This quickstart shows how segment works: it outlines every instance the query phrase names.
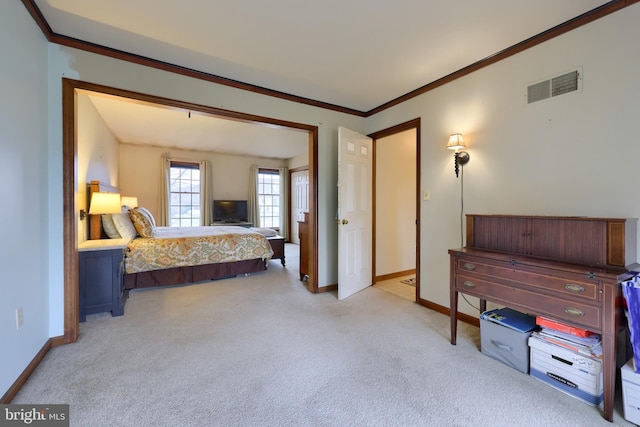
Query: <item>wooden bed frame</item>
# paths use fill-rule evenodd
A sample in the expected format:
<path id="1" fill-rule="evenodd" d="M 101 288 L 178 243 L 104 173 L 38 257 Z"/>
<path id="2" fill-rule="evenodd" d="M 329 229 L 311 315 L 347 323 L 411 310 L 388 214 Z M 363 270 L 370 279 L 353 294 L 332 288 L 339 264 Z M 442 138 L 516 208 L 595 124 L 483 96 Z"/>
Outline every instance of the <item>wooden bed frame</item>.
<path id="1" fill-rule="evenodd" d="M 267 270 L 267 263 L 262 259 L 253 259 L 240 261 L 172 268 L 152 271 L 129 274 L 123 271 L 124 277 L 124 285 L 126 290 L 141 288 L 184 284 L 208 280 L 214 280 L 234 277 L 238 275 L 252 273 Z M 108 238 L 103 229 L 100 215 L 89 215 L 90 239 L 103 238 Z M 118 188 L 98 181 L 91 181 L 88 185 L 88 201 L 92 200 L 91 196 L 94 191 L 113 192 L 119 192 Z M 284 253 L 280 261 L 284 264 Z"/>

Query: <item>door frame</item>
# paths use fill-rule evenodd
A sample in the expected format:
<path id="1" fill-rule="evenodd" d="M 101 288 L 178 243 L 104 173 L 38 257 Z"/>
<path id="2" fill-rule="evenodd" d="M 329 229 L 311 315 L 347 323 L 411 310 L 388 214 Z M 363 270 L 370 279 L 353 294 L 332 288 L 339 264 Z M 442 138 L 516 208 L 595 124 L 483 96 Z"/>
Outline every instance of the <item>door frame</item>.
<path id="1" fill-rule="evenodd" d="M 368 136 L 373 139 L 373 216 L 372 221 L 373 225 L 372 248 L 372 264 L 373 280 L 375 280 L 376 263 L 375 262 L 377 248 L 376 243 L 376 164 L 377 160 L 376 151 L 376 144 L 377 140 L 387 137 L 409 130 L 415 129 L 416 133 L 416 214 L 416 233 L 415 237 L 416 243 L 416 288 L 415 301 L 420 303 L 420 229 L 421 207 L 420 199 L 421 189 L 420 184 L 421 180 L 420 159 L 421 159 L 420 142 L 421 119 L 419 117 L 403 123 L 369 134 Z"/>
<path id="2" fill-rule="evenodd" d="M 310 240 L 309 279 L 307 285 L 310 292 L 318 292 L 317 271 L 318 223 L 318 127 L 310 125 L 255 115 L 141 93 L 67 78 L 62 78 L 63 182 L 63 224 L 64 314 L 64 336 L 54 338 L 54 345 L 74 343 L 79 337 L 79 308 L 77 227 L 79 219 L 79 207 L 75 198 L 77 183 L 77 91 L 88 91 L 123 97 L 142 102 L 164 105 L 168 107 L 200 112 L 206 115 L 242 121 L 252 124 L 283 127 L 308 133 L 309 178 L 310 195 L 309 204 Z"/>

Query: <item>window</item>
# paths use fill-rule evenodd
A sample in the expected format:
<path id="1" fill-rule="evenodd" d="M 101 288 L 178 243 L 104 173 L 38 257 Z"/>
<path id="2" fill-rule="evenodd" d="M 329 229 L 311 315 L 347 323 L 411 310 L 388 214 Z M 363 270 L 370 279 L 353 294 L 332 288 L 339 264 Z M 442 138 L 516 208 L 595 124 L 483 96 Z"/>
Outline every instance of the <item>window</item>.
<path id="1" fill-rule="evenodd" d="M 172 161 L 170 169 L 169 196 L 169 216 L 170 226 L 175 227 L 201 226 L 200 194 L 201 182 L 199 163 L 177 162 Z"/>
<path id="2" fill-rule="evenodd" d="M 258 203 L 260 220 L 259 227 L 274 228 L 279 228 L 280 224 L 280 176 L 278 170 L 270 169 L 259 169 L 258 178 Z"/>

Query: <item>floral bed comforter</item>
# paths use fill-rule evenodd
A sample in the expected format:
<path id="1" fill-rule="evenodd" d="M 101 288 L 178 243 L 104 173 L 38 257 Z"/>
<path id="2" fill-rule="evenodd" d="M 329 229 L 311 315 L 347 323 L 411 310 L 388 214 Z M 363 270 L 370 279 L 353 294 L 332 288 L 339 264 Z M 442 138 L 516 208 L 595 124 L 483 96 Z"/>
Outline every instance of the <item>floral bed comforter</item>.
<path id="1" fill-rule="evenodd" d="M 255 259 L 262 259 L 267 263 L 273 254 L 271 247 L 267 239 L 261 234 L 246 228 L 235 226 L 207 226 L 203 227 L 157 227 L 155 237 L 143 238 L 138 236 L 129 243 L 125 256 L 125 272 L 129 274 L 185 266 L 201 265 Z"/>

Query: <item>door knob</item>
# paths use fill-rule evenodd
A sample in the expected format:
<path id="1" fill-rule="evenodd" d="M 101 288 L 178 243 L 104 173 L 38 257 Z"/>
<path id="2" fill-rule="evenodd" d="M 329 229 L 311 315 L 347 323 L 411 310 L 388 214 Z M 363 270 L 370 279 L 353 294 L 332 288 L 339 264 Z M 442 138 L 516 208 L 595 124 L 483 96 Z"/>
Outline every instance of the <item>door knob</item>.
<path id="1" fill-rule="evenodd" d="M 343 219 L 342 222 L 342 224 L 348 224 L 348 220 L 347 219 Z"/>

